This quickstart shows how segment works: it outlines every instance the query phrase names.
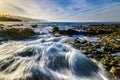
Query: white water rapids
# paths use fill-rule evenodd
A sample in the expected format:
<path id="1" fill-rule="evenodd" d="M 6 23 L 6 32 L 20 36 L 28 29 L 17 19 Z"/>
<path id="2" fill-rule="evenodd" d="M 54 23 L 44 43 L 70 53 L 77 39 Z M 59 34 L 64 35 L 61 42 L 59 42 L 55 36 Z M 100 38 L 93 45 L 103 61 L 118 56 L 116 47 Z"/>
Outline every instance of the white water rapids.
<path id="1" fill-rule="evenodd" d="M 47 28 L 43 29 L 38 29 L 35 31 L 40 31 L 40 35 L 37 36 L 38 38 L 34 40 L 33 39 L 29 40 L 21 41 L 10 41 L 1 45 L 0 46 L 0 80 L 112 80 L 112 79 L 108 77 L 105 70 L 98 65 L 79 51 L 80 50 L 75 49 L 65 42 L 67 42 L 72 38 L 68 37 L 54 37 L 49 33 L 49 29 Z"/>

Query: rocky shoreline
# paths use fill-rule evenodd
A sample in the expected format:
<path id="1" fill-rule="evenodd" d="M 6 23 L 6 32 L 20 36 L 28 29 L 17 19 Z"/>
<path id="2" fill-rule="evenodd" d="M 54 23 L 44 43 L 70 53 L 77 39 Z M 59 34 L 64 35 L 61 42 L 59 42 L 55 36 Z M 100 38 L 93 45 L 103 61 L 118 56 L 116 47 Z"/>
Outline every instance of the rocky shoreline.
<path id="1" fill-rule="evenodd" d="M 76 35 L 84 35 L 88 37 L 97 37 L 100 39 L 97 42 L 95 41 L 92 42 L 88 40 L 82 40 L 78 38 L 73 39 L 73 40 L 68 42 L 68 44 L 69 44 L 75 48 L 79 49 L 80 50 L 86 55 L 90 58 L 95 59 L 103 64 L 106 70 L 112 75 L 115 80 L 120 80 L 120 55 L 116 55 L 116 53 L 120 53 L 120 24 L 115 24 L 107 25 L 103 24 L 101 25 L 89 25 L 88 27 L 84 26 L 73 26 L 68 29 L 64 30 L 60 30 L 59 27 L 53 26 L 52 29 L 52 33 L 55 37 L 58 34 L 62 36 L 63 35 L 69 36 Z M 2 24 L 0 24 L 0 41 L 15 40 L 22 40 L 30 37 L 36 34 L 32 28 L 37 28 L 37 25 L 31 25 L 31 27 L 29 28 L 16 28 L 11 26 L 7 26 L 7 28 Z M 24 25 L 19 25 L 22 26 Z M 18 24 L 17 26 L 19 26 Z"/>
<path id="2" fill-rule="evenodd" d="M 67 30 L 59 30 L 59 28 L 54 26 L 52 31 L 54 35 L 57 33 L 61 34 L 62 35 L 69 35 L 67 36 L 76 35 L 84 35 L 89 37 L 93 37 L 95 36 L 99 37 L 99 41 L 97 42 L 91 42 L 86 40 L 82 40 L 78 38 L 74 39 L 73 41 L 69 41 L 69 44 L 78 49 L 82 51 L 84 54 L 93 59 L 95 59 L 103 64 L 106 70 L 113 76 L 114 80 L 120 80 L 120 55 L 116 55 L 115 53 L 120 53 L 120 24 L 115 24 L 107 25 L 101 24 L 103 25 L 89 25 L 89 27 L 82 26 L 78 26 L 72 27 Z"/>
<path id="3" fill-rule="evenodd" d="M 0 40 L 2 41 L 15 40 L 22 40 L 30 37 L 31 36 L 35 35 L 36 33 L 30 28 L 24 28 L 9 26 L 5 27 L 2 23 L 0 26 Z M 19 26 L 18 24 L 17 26 Z M 20 24 L 20 26 L 21 26 L 21 25 Z"/>

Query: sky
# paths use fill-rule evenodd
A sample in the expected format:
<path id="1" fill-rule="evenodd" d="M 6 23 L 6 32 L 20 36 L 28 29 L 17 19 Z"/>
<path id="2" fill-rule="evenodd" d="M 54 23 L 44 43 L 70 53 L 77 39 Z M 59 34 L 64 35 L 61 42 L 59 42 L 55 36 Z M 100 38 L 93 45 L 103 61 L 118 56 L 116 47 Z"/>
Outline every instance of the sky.
<path id="1" fill-rule="evenodd" d="M 38 19 L 42 19 L 50 21 L 59 22 L 120 22 L 120 0 L 0 0 L 0 11 L 5 12 L 16 15 L 28 17 Z"/>

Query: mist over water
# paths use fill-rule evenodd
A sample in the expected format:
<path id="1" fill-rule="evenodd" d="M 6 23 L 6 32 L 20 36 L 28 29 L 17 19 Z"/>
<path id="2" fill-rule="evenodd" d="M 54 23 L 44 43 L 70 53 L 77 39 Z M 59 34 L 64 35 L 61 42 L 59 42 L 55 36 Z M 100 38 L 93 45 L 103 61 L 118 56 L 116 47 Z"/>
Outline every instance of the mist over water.
<path id="1" fill-rule="evenodd" d="M 47 28 L 36 29 L 36 32 L 40 32 L 40 35 L 37 35 L 37 39 L 30 39 L 22 41 L 10 41 L 1 45 L 0 46 L 0 80 L 109 80 L 112 78 L 109 78 L 104 69 L 83 54 L 79 50 L 75 49 L 68 44 L 67 42 L 69 42 L 72 38 L 64 36 L 59 37 L 55 37 L 53 36 L 49 33 L 50 29 L 46 27 Z"/>

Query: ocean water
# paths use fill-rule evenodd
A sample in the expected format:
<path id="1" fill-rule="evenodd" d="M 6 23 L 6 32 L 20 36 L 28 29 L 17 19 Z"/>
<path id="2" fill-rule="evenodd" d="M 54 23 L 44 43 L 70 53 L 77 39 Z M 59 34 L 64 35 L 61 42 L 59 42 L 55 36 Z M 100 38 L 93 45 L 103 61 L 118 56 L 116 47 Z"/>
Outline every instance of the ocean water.
<path id="1" fill-rule="evenodd" d="M 92 25 L 90 24 L 94 25 L 105 24 L 120 24 L 120 22 L 47 22 L 45 23 L 38 23 L 39 25 L 44 26 L 49 26 L 53 25 L 58 26 L 71 26 L 84 25 Z"/>
<path id="2" fill-rule="evenodd" d="M 4 23 L 5 24 L 24 24 L 24 25 L 28 24 L 26 25 L 31 24 L 29 25 L 34 24 L 36 24 L 40 26 L 46 26 L 44 27 L 53 26 L 73 26 L 86 25 L 84 26 L 91 25 L 95 25 L 108 24 L 120 24 L 120 22 L 0 22 L 0 24 Z"/>
<path id="3" fill-rule="evenodd" d="M 96 61 L 89 58 L 85 55 L 82 52 L 82 51 L 76 49 L 67 43 L 72 40 L 73 40 L 73 37 L 63 36 L 57 37 L 53 36 L 50 32 L 51 31 L 51 27 L 48 27 L 53 25 L 60 26 L 64 26 L 83 25 L 81 24 L 85 25 L 88 23 L 21 23 L 24 24 L 22 27 L 30 27 L 31 24 L 37 24 L 40 26 L 34 29 L 36 32 L 41 34 L 35 36 L 38 38 L 36 39 L 32 37 L 31 38 L 31 39 L 19 41 L 9 41 L 5 43 L 0 44 L 0 80 L 113 80 L 106 71 L 102 65 L 102 64 Z M 19 24 L 17 23 L 5 23 L 8 24 Z M 40 27 L 42 26 L 47 26 L 45 27 Z"/>

